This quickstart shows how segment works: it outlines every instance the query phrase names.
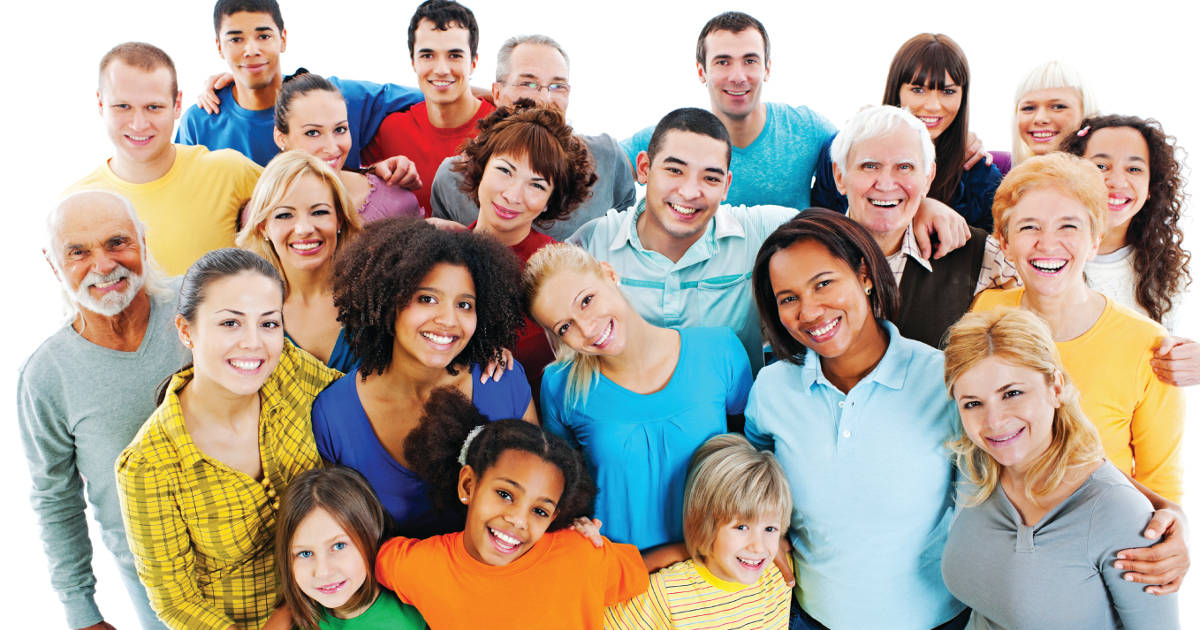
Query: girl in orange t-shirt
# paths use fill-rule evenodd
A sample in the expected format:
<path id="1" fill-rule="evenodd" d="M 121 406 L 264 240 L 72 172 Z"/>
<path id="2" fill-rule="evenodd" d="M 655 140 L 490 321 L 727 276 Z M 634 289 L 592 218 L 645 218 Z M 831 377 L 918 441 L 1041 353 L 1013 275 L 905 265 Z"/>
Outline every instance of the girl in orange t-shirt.
<path id="1" fill-rule="evenodd" d="M 434 629 L 489 627 L 497 630 L 537 627 L 602 628 L 604 608 L 629 599 L 647 590 L 648 576 L 637 547 L 603 540 L 600 548 L 569 528 L 574 520 L 589 513 L 596 490 L 579 454 L 560 439 L 521 419 L 489 422 L 464 397 L 450 390 L 438 390 L 431 396 L 419 425 L 406 439 L 403 454 L 407 465 L 427 482 L 436 509 L 465 511 L 465 531 L 420 540 L 397 537 L 382 545 L 376 565 L 377 578 L 404 602 L 415 606 Z"/>

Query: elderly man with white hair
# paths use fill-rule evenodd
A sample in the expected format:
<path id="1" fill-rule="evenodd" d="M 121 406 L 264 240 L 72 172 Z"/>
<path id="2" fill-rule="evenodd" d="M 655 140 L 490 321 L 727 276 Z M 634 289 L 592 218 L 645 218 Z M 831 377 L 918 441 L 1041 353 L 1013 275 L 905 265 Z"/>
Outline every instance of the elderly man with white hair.
<path id="1" fill-rule="evenodd" d="M 32 503 L 40 521 L 41 536 L 49 562 L 52 583 L 64 605 L 70 628 L 108 628 L 94 600 L 95 580 L 91 567 L 92 547 L 85 518 L 85 498 L 92 505 L 104 545 L 113 553 L 144 628 L 163 628 L 151 610 L 126 543 L 114 473 L 114 460 L 155 408 L 154 393 L 160 382 L 187 362 L 190 355 L 177 338 L 173 324 L 176 288 L 161 281 L 148 256 L 144 228 L 127 199 L 107 191 L 82 191 L 64 198 L 48 218 L 49 238 L 43 253 L 62 286 L 69 314 L 66 324 L 38 347 L 20 370 L 17 402 L 21 437 L 33 481 Z"/>
<path id="2" fill-rule="evenodd" d="M 922 256 L 914 235 L 913 220 L 935 176 L 934 146 L 925 125 L 910 113 L 897 107 L 878 105 L 861 109 L 836 136 L 830 149 L 836 186 L 848 199 L 848 216 L 868 230 L 886 255 L 900 290 L 901 305 L 895 323 L 903 336 L 937 347 L 948 327 L 968 311 L 975 294 L 989 288 L 1008 287 L 1017 282 L 1017 271 L 1002 255 L 997 240 L 975 227 L 966 245 L 932 261 Z"/>

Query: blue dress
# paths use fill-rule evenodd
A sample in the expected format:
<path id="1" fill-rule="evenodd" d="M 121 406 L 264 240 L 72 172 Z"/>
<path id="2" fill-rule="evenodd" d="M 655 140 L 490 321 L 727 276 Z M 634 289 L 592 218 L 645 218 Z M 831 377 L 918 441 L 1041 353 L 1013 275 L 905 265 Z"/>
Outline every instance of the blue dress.
<path id="1" fill-rule="evenodd" d="M 358 359 L 351 351 L 345 339 L 344 328 L 339 330 L 334 346 L 326 363 L 327 366 L 336 369 L 344 374 L 358 366 Z M 285 332 L 285 337 L 298 347 L 300 347 L 296 340 Z"/>
<path id="2" fill-rule="evenodd" d="M 393 521 L 395 534 L 421 538 L 462 529 L 462 523 L 452 515 L 434 512 L 429 500 L 425 483 L 413 472 L 395 460 L 380 442 L 357 394 L 356 382 L 358 370 L 357 366 L 317 396 L 312 408 L 312 425 L 319 453 L 328 462 L 351 467 L 365 476 Z M 531 394 L 522 366 L 515 361 L 513 369 L 505 373 L 499 381 L 479 382 L 480 366 L 472 363 L 471 370 L 473 381 L 472 402 L 479 411 L 491 420 L 521 418 L 530 404 Z"/>
<path id="3" fill-rule="evenodd" d="M 680 328 L 681 346 L 677 365 L 667 384 L 659 391 L 648 394 L 634 393 L 601 375 L 582 406 L 565 409 L 565 387 L 570 365 L 561 363 L 550 364 L 543 373 L 541 400 L 544 427 L 582 449 L 599 490 L 594 515 L 602 521 L 605 533 L 612 541 L 633 544 L 642 549 L 683 540 L 682 517 L 683 491 L 691 455 L 708 438 L 727 431 L 727 416 L 743 413 L 752 381 L 748 357 L 730 328 Z"/>

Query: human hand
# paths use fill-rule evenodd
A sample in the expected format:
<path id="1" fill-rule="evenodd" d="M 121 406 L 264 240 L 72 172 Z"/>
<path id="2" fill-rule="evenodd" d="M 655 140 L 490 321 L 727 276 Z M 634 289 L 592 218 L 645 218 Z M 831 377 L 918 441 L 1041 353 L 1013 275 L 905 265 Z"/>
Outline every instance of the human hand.
<path id="1" fill-rule="evenodd" d="M 1144 590 L 1155 595 L 1164 595 L 1178 591 L 1190 564 L 1185 536 L 1186 518 L 1181 511 L 1173 508 L 1157 509 L 1142 535 L 1151 541 L 1162 537 L 1162 541 L 1149 547 L 1119 550 L 1114 567 L 1126 571 L 1122 577 L 1128 581 L 1149 584 Z"/>
<path id="2" fill-rule="evenodd" d="M 1200 343 L 1186 338 L 1167 336 L 1161 342 L 1150 362 L 1155 374 L 1162 382 L 1179 387 L 1190 386 L 1200 383 Z"/>
<path id="3" fill-rule="evenodd" d="M 425 218 L 425 222 L 440 230 L 453 231 L 464 231 L 468 229 L 465 225 L 451 220 L 434 217 Z"/>
<path id="4" fill-rule="evenodd" d="M 969 132 L 967 139 L 967 146 L 964 154 L 966 158 L 963 165 L 963 170 L 969 170 L 982 159 L 985 160 L 985 164 L 991 165 L 993 160 L 992 155 L 984 150 L 982 142 L 973 132 Z"/>
<path id="5" fill-rule="evenodd" d="M 220 111 L 220 101 L 216 93 L 217 91 L 230 84 L 233 80 L 233 74 L 227 72 L 209 76 L 205 81 L 197 95 L 197 104 L 208 113 L 212 115 L 217 115 Z"/>
<path id="6" fill-rule="evenodd" d="M 404 155 L 396 155 L 379 162 L 370 167 L 379 178 L 383 179 L 389 186 L 399 186 L 411 190 L 421 189 L 422 184 L 414 163 Z"/>
<path id="7" fill-rule="evenodd" d="M 591 542 L 597 548 L 603 547 L 603 540 L 600 533 L 602 522 L 598 519 L 593 519 L 586 517 L 579 517 L 573 521 L 572 529 Z"/>
<path id="8" fill-rule="evenodd" d="M 501 356 L 499 360 L 494 359 L 489 362 L 481 371 L 480 383 L 486 383 L 487 379 L 491 378 L 495 381 L 499 381 L 505 372 L 513 369 L 514 358 L 512 352 L 506 348 L 501 349 Z"/>
<path id="9" fill-rule="evenodd" d="M 913 233 L 923 258 L 930 259 L 938 259 L 966 244 L 970 237 L 970 229 L 965 219 L 946 204 L 926 196 L 922 201 L 913 219 Z M 932 252 L 932 237 L 936 234 L 938 241 L 937 252 Z"/>

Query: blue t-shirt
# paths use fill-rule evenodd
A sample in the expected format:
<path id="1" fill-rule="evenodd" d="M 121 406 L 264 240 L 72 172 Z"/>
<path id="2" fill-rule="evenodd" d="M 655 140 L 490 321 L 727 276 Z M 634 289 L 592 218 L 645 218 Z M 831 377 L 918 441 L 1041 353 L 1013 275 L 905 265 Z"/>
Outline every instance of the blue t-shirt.
<path id="1" fill-rule="evenodd" d="M 231 148 L 242 153 L 258 164 L 265 166 L 279 151 L 274 141 L 274 108 L 251 110 L 241 107 L 234 98 L 232 84 L 216 92 L 220 100 L 220 112 L 212 116 L 197 105 L 190 106 L 181 119 L 175 138 L 175 143 L 187 145 L 203 145 L 212 150 Z M 327 77 L 341 92 L 346 102 L 352 143 L 344 168 L 352 169 L 360 167 L 360 152 L 374 136 L 383 119 L 392 112 L 402 111 L 423 100 L 423 94 L 418 90 L 393 84 L 381 84 Z"/>
<path id="2" fill-rule="evenodd" d="M 727 431 L 726 416 L 743 412 L 752 381 L 748 359 L 737 337 L 726 327 L 680 329 L 681 345 L 676 368 L 660 392 L 637 394 L 600 375 L 583 405 L 565 410 L 565 390 L 570 364 L 554 363 L 543 371 L 541 402 L 544 428 L 582 449 L 599 490 L 594 515 L 603 522 L 606 535 L 613 541 L 633 544 L 642 549 L 683 540 L 682 509 L 686 471 L 693 452 L 708 438 Z"/>
<path id="3" fill-rule="evenodd" d="M 314 402 L 312 412 L 312 425 L 319 452 L 326 461 L 352 468 L 363 474 L 374 490 L 394 524 L 396 534 L 421 538 L 461 529 L 462 524 L 450 515 L 434 512 L 427 494 L 426 485 L 415 473 L 396 461 L 379 441 L 357 393 L 356 382 L 358 369 L 355 368 L 323 391 Z M 480 366 L 472 363 L 471 370 L 473 381 L 472 402 L 478 410 L 491 420 L 522 418 L 532 398 L 522 365 L 514 361 L 512 370 L 505 373 L 499 381 L 479 382 Z"/>
<path id="4" fill-rule="evenodd" d="M 750 145 L 744 148 L 732 147 L 730 168 L 732 180 L 725 202 L 730 205 L 777 205 L 801 210 L 809 207 L 812 180 L 821 148 L 837 130 L 827 119 L 804 106 L 792 106 L 780 103 L 767 103 L 764 128 Z M 654 127 L 648 127 L 621 143 L 632 164 L 636 164 L 636 158 L 639 152 L 647 150 Z"/>
<path id="5" fill-rule="evenodd" d="M 962 173 L 954 195 L 951 199 L 938 199 L 960 214 L 970 225 L 990 233 L 994 227 L 991 208 L 995 192 L 1002 178 L 1000 170 L 994 165 L 988 165 L 981 159 L 970 169 Z M 848 211 L 848 200 L 837 189 L 832 170 L 832 162 L 830 150 L 833 139 L 832 136 L 822 148 L 818 163 L 812 190 L 812 205 L 838 211 L 844 213 Z"/>
<path id="6" fill-rule="evenodd" d="M 334 345 L 326 362 L 326 365 L 339 371 L 344 374 L 355 368 L 358 363 L 358 359 L 351 351 L 345 339 L 344 329 L 340 329 Z M 285 332 L 285 337 L 298 347 L 300 347 L 298 343 L 289 335 Z"/>

